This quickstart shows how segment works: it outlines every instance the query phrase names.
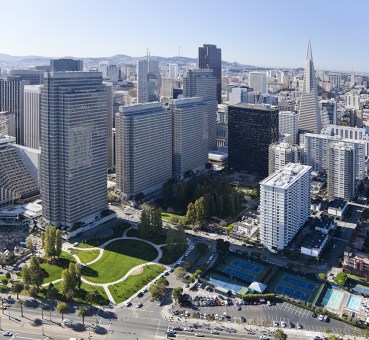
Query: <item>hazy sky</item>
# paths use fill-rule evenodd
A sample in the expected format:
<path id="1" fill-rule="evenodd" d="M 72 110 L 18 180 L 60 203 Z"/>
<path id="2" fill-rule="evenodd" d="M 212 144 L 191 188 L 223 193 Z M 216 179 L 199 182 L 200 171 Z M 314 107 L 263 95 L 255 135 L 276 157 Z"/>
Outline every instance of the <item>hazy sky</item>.
<path id="1" fill-rule="evenodd" d="M 215 44 L 222 49 L 222 59 L 260 66 L 303 67 L 308 38 L 311 38 L 315 65 L 317 69 L 369 71 L 368 16 L 369 0 L 182 0 L 32 0 L 0 0 L 0 53 L 15 55 L 41 55 L 53 57 L 72 56 L 78 57 L 95 56 L 111 56 L 117 54 L 125 54 L 133 56 L 144 56 L 148 47 L 152 55 L 169 56 L 178 56 L 178 45 L 182 56 L 197 57 L 197 48 L 204 43 Z"/>

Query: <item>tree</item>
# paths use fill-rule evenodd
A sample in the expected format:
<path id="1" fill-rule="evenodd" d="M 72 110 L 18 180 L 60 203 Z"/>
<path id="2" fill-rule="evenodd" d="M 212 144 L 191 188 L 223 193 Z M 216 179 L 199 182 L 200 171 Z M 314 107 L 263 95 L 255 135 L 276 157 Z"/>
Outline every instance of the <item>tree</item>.
<path id="1" fill-rule="evenodd" d="M 54 283 L 49 283 L 47 290 L 46 288 L 45 296 L 47 299 L 54 300 L 56 299 L 58 291 L 56 289 L 53 284 Z"/>
<path id="2" fill-rule="evenodd" d="M 60 229 L 58 229 L 56 230 L 55 241 L 55 251 L 54 255 L 59 259 L 62 251 L 62 243 L 63 245 L 62 233 Z"/>
<path id="3" fill-rule="evenodd" d="M 44 251 L 45 256 L 48 260 L 49 259 L 59 258 L 61 253 L 63 240 L 62 239 L 62 234 L 60 230 L 53 226 L 46 226 L 45 231 L 42 236 L 42 240 Z"/>
<path id="4" fill-rule="evenodd" d="M 83 324 L 84 326 L 84 319 L 86 315 L 89 311 L 90 308 L 86 306 L 81 306 L 78 310 L 78 316 L 82 317 Z"/>
<path id="5" fill-rule="evenodd" d="M 327 279 L 327 275 L 324 273 L 319 273 L 318 276 L 320 279 L 325 280 Z"/>
<path id="6" fill-rule="evenodd" d="M 63 317 L 64 313 L 66 313 L 68 309 L 68 305 L 64 302 L 60 302 L 56 307 L 57 313 L 58 311 L 61 315 L 62 319 L 63 322 Z"/>
<path id="7" fill-rule="evenodd" d="M 186 272 L 184 268 L 182 267 L 176 267 L 174 271 L 174 275 L 176 276 L 177 280 L 179 280 L 183 278 L 186 274 Z"/>
<path id="8" fill-rule="evenodd" d="M 75 293 L 76 289 L 75 288 L 75 278 L 73 277 L 73 273 L 71 273 L 69 269 L 65 269 L 62 273 L 62 284 L 61 291 L 64 296 L 69 300 L 72 298 Z"/>
<path id="9" fill-rule="evenodd" d="M 166 240 L 166 246 L 168 250 L 168 252 L 172 253 L 176 246 L 175 233 L 173 228 L 172 227 L 168 227 L 167 235 Z"/>
<path id="10" fill-rule="evenodd" d="M 201 223 L 202 222 L 206 219 L 207 213 L 205 205 L 205 201 L 204 197 L 201 197 L 195 201 L 196 219 L 196 221 Z"/>
<path id="11" fill-rule="evenodd" d="M 45 275 L 43 270 L 40 266 L 38 259 L 34 256 L 33 255 L 30 259 L 30 264 L 28 268 L 29 282 L 29 284 L 35 285 L 38 288 L 42 285 L 44 276 Z"/>
<path id="12" fill-rule="evenodd" d="M 169 284 L 169 282 L 165 279 L 159 279 L 156 283 L 149 286 L 148 290 L 150 293 L 153 299 L 156 299 L 160 297 L 166 290 L 166 288 Z"/>
<path id="13" fill-rule="evenodd" d="M 193 225 L 196 223 L 197 219 L 196 209 L 195 204 L 193 204 L 192 202 L 188 204 L 185 220 L 186 220 L 186 224 Z"/>
<path id="14" fill-rule="evenodd" d="M 35 252 L 35 251 L 32 240 L 29 238 L 27 238 L 26 241 L 26 248 L 32 253 L 30 254 L 34 254 Z"/>
<path id="15" fill-rule="evenodd" d="M 229 251 L 230 246 L 230 242 L 222 239 L 217 239 L 216 242 L 216 250 L 218 254 L 223 255 L 228 253 Z"/>
<path id="16" fill-rule="evenodd" d="M 188 186 L 186 182 L 184 181 L 179 181 L 176 187 L 176 202 L 178 205 L 182 205 L 186 203 L 187 199 L 187 194 Z"/>
<path id="17" fill-rule="evenodd" d="M 333 279 L 336 283 L 340 285 L 344 285 L 345 282 L 347 278 L 347 274 L 343 272 L 339 272 L 341 273 L 338 273 L 334 279 Z"/>
<path id="18" fill-rule="evenodd" d="M 173 202 L 173 180 L 170 179 L 163 184 L 162 189 L 162 194 L 165 207 L 166 206 Z"/>
<path id="19" fill-rule="evenodd" d="M 184 251 L 186 249 L 187 245 L 187 239 L 185 231 L 183 226 L 182 225 L 178 225 L 175 230 L 174 232 L 176 244 L 179 249 L 180 247 L 180 251 Z"/>
<path id="20" fill-rule="evenodd" d="M 276 340 L 286 340 L 287 338 L 287 334 L 286 334 L 280 329 L 276 329 L 278 330 L 274 331 L 273 335 Z"/>
<path id="21" fill-rule="evenodd" d="M 20 306 L 21 312 L 21 317 L 23 317 L 23 300 L 17 300 L 17 304 Z"/>
<path id="22" fill-rule="evenodd" d="M 101 299 L 100 295 L 96 289 L 89 291 L 86 295 L 86 301 L 91 305 L 99 303 L 100 299 Z"/>
<path id="23" fill-rule="evenodd" d="M 19 298 L 19 293 L 24 289 L 24 285 L 20 282 L 16 282 L 12 284 L 11 289 L 12 292 L 17 294 L 17 301 Z"/>
<path id="24" fill-rule="evenodd" d="M 183 288 L 181 287 L 177 287 L 179 288 L 174 288 L 172 291 L 172 296 L 174 300 L 180 301 L 182 299 L 183 293 Z"/>
<path id="25" fill-rule="evenodd" d="M 162 224 L 161 211 L 159 208 L 153 208 L 145 204 L 143 207 L 141 214 L 141 219 L 139 231 L 141 237 L 147 239 L 156 234 L 160 232 L 162 228 Z"/>
<path id="26" fill-rule="evenodd" d="M 328 336 L 328 340 L 339 340 L 339 337 L 336 335 L 332 334 Z"/>

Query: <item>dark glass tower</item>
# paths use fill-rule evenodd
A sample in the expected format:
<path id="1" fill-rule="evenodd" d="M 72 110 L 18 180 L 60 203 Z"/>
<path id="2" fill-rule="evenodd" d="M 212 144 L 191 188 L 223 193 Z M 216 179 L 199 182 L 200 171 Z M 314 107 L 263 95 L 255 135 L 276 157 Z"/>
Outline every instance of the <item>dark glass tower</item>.
<path id="1" fill-rule="evenodd" d="M 230 168 L 239 171 L 243 171 L 265 177 L 268 176 L 268 151 L 269 145 L 277 141 L 279 132 L 279 122 L 278 109 L 269 105 L 262 105 L 238 104 L 229 106 L 228 111 L 228 136 L 229 140 L 228 147 L 228 164 Z"/>
<path id="2" fill-rule="evenodd" d="M 221 92 L 221 79 L 222 75 L 221 60 L 221 49 L 216 47 L 216 45 L 204 44 L 203 47 L 199 47 L 199 69 L 212 69 L 214 75 L 217 79 L 217 99 L 218 103 L 222 103 Z"/>
<path id="3" fill-rule="evenodd" d="M 54 60 L 50 60 L 50 65 L 52 73 L 53 72 L 76 71 L 83 71 L 83 62 L 82 60 L 68 59 L 58 59 Z"/>

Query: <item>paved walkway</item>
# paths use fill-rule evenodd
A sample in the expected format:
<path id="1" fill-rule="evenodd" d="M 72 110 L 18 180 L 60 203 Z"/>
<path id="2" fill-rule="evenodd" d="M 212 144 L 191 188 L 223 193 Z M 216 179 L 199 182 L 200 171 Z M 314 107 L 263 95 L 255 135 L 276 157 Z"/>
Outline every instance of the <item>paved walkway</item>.
<path id="1" fill-rule="evenodd" d="M 128 228 L 124 233 L 122 237 L 115 238 L 107 241 L 103 244 L 97 247 L 82 248 L 78 248 L 73 246 L 65 247 L 65 250 L 75 249 L 82 250 L 99 250 L 100 252 L 96 259 L 85 264 L 81 262 L 77 254 L 72 254 L 78 263 L 84 266 L 90 265 L 100 260 L 103 255 L 105 247 L 109 244 L 118 240 L 135 240 L 148 243 L 158 251 L 158 255 L 153 261 L 138 265 L 132 268 L 121 278 L 113 282 L 105 283 L 97 283 L 91 282 L 87 280 L 82 276 L 81 281 L 92 286 L 99 286 L 103 288 L 108 297 L 111 302 L 115 303 L 115 301 L 109 290 L 109 286 L 125 281 L 134 271 L 142 267 L 153 264 L 159 264 L 159 261 L 162 255 L 161 245 L 157 245 L 149 241 L 135 237 L 130 237 L 126 236 L 128 231 L 133 228 Z M 61 278 L 52 282 L 54 284 L 61 281 Z M 45 286 L 49 285 L 49 283 L 42 285 Z"/>

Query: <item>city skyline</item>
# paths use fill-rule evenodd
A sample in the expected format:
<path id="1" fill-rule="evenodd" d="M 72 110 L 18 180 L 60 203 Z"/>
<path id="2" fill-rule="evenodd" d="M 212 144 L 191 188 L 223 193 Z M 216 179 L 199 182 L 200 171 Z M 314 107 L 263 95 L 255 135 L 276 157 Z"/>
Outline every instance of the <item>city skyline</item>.
<path id="1" fill-rule="evenodd" d="M 365 44 L 359 45 L 357 39 L 353 38 L 357 32 L 365 31 L 364 21 L 356 20 L 354 26 L 345 24 L 348 18 L 353 18 L 369 9 L 369 3 L 359 0 L 352 6 L 330 0 L 323 3 L 317 0 L 310 1 L 304 6 L 299 2 L 284 0 L 277 2 L 270 0 L 264 0 L 262 4 L 235 0 L 226 5 L 216 2 L 205 1 L 200 3 L 191 0 L 186 3 L 186 8 L 173 8 L 170 1 L 164 0 L 159 3 L 142 0 L 131 3 L 110 1 L 107 7 L 111 15 L 103 18 L 101 9 L 104 4 L 99 0 L 73 3 L 68 0 L 64 1 L 62 7 L 48 1 L 38 0 L 38 6 L 22 0 L 15 6 L 10 2 L 3 2 L 2 13 L 12 13 L 16 10 L 18 25 L 14 25 L 13 16 L 3 14 L 2 19 L 3 27 L 12 27 L 12 30 L 3 30 L 0 34 L 3 48 L 0 53 L 15 55 L 40 55 L 50 57 L 73 56 L 77 58 L 92 57 L 105 57 L 121 54 L 133 56 L 144 56 L 148 47 L 153 55 L 168 57 L 181 55 L 196 58 L 199 47 L 205 43 L 217 45 L 222 50 L 223 60 L 264 67 L 302 67 L 307 42 L 310 37 L 314 48 L 314 58 L 317 69 L 364 72 L 369 72 L 365 56 L 368 48 Z M 197 13 L 206 13 L 206 22 L 203 15 L 191 15 L 191 26 L 188 22 L 191 10 L 196 8 Z M 322 21 L 325 25 L 311 24 L 314 18 Z M 112 13 L 122 13 L 114 17 Z M 32 25 L 28 23 L 32 16 Z"/>

